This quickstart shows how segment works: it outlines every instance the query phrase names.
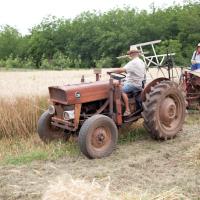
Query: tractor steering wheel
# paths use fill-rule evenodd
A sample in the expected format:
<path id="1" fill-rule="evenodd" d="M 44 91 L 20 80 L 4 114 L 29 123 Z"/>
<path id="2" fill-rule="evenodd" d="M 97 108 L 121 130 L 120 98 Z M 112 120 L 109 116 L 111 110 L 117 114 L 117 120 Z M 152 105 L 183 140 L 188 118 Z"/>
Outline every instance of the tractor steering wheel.
<path id="1" fill-rule="evenodd" d="M 109 74 L 111 78 L 116 79 L 114 80 L 119 80 L 119 81 L 127 77 L 126 76 L 125 74 L 119 74 L 112 72 L 109 73 Z"/>

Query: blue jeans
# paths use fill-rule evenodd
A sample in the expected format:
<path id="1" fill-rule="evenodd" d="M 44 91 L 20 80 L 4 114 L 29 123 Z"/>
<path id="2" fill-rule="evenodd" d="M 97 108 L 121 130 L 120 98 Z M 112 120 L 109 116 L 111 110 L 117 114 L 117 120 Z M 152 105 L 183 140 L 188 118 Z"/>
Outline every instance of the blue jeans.
<path id="1" fill-rule="evenodd" d="M 197 64 L 192 64 L 191 67 L 192 72 L 194 70 L 200 69 L 200 63 L 195 63 Z"/>
<path id="2" fill-rule="evenodd" d="M 124 83 L 124 85 L 122 87 L 122 91 L 125 93 L 132 93 L 134 95 L 142 90 L 142 87 L 138 87 L 130 83 Z M 142 103 L 141 99 L 140 94 L 139 94 L 135 96 L 136 104 L 136 108 L 137 110 L 141 108 L 142 107 Z"/>
<path id="3" fill-rule="evenodd" d="M 134 94 L 142 90 L 141 87 L 137 87 L 134 85 L 130 83 L 124 83 L 123 88 L 122 86 L 122 91 L 125 93 L 133 93 Z"/>

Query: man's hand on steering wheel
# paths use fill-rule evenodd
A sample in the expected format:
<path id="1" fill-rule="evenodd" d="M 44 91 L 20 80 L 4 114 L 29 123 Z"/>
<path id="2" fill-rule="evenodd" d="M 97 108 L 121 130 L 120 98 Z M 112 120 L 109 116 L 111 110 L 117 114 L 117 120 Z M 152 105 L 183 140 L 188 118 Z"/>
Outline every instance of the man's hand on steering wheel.
<path id="1" fill-rule="evenodd" d="M 109 73 L 107 72 L 110 76 L 112 78 L 116 80 L 121 80 L 125 78 L 126 76 L 126 75 L 122 73 L 110 72 Z"/>

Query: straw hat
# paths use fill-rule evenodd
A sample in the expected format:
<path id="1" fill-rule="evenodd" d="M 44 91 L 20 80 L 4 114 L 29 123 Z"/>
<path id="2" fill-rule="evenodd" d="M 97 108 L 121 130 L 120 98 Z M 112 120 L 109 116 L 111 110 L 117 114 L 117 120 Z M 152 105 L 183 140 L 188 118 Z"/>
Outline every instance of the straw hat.
<path id="1" fill-rule="evenodd" d="M 197 47 L 200 47 L 200 43 L 198 43 Z"/>
<path id="2" fill-rule="evenodd" d="M 130 50 L 126 53 L 129 55 L 133 53 L 141 53 L 141 51 L 136 48 L 138 47 L 135 46 L 131 46 Z"/>

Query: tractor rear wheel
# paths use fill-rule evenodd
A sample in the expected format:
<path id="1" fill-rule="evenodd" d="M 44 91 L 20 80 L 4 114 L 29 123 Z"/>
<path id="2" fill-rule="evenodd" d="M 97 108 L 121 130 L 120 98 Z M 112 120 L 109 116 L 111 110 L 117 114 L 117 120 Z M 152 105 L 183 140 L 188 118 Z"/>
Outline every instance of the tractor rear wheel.
<path id="1" fill-rule="evenodd" d="M 52 141 L 61 139 L 59 140 L 67 141 L 69 139 L 70 135 L 68 134 L 62 129 L 51 125 L 51 119 L 52 115 L 50 115 L 48 111 L 45 111 L 41 116 L 39 119 L 38 124 L 37 133 L 38 131 L 39 136 L 43 142 L 47 143 Z"/>
<path id="2" fill-rule="evenodd" d="M 98 114 L 91 117 L 84 122 L 80 130 L 78 138 L 78 142 L 80 147 L 81 152 L 86 156 L 91 159 L 105 157 L 110 155 L 114 149 L 116 145 L 118 137 L 118 130 L 113 120 L 107 116 Z"/>
<path id="3" fill-rule="evenodd" d="M 182 129 L 185 117 L 186 105 L 184 92 L 181 90 L 175 82 L 165 80 L 152 87 L 150 92 L 146 95 L 146 99 L 143 103 L 143 110 L 142 115 L 144 119 L 144 126 L 154 139 L 170 139 L 176 136 L 178 132 Z"/>

